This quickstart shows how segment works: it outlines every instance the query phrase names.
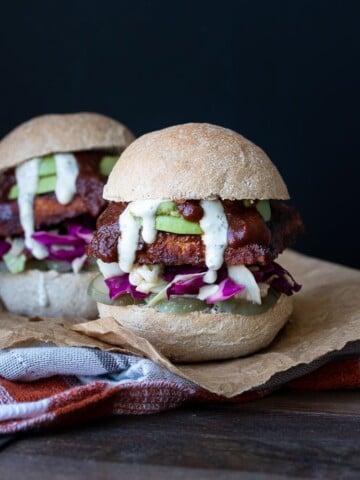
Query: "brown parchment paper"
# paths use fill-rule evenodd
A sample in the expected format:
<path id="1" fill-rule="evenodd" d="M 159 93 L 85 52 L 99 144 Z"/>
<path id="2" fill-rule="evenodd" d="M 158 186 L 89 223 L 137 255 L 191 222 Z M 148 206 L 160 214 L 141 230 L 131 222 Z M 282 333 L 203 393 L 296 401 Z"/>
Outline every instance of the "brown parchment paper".
<path id="1" fill-rule="evenodd" d="M 112 318 L 106 318 L 80 323 L 78 319 L 71 320 L 57 319 L 44 319 L 37 321 L 4 313 L 0 314 L 0 348 L 6 348 L 30 345 L 46 342 L 62 346 L 84 346 L 145 356 L 176 374 L 188 379 L 210 391 L 227 397 L 231 397 L 262 385 L 276 374 L 302 364 L 308 364 L 331 352 L 340 351 L 349 342 L 360 340 L 360 271 L 302 255 L 292 251 L 287 251 L 278 259 L 279 263 L 289 270 L 303 286 L 302 291 L 294 296 L 294 312 L 287 325 L 268 348 L 252 356 L 227 361 L 174 365 L 146 340 L 137 336 L 123 327 Z"/>

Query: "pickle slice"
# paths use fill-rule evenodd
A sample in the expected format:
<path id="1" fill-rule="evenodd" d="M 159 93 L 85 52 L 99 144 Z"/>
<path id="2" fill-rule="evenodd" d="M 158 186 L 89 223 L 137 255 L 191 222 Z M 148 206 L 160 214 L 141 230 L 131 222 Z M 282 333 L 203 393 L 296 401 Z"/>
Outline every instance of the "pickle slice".
<path id="1" fill-rule="evenodd" d="M 265 312 L 276 304 L 280 295 L 270 288 L 266 297 L 262 298 L 262 304 L 260 305 L 244 301 L 234 299 L 234 298 L 220 302 L 215 303 L 214 306 L 217 312 L 226 313 L 239 314 L 247 316 L 257 315 L 261 314 Z"/>
<path id="2" fill-rule="evenodd" d="M 190 313 L 196 311 L 200 311 L 208 308 L 207 304 L 199 299 L 190 297 L 179 297 L 177 298 L 173 298 L 169 300 L 164 300 L 159 302 L 153 307 L 156 311 L 164 313 L 177 314 L 183 314 Z"/>

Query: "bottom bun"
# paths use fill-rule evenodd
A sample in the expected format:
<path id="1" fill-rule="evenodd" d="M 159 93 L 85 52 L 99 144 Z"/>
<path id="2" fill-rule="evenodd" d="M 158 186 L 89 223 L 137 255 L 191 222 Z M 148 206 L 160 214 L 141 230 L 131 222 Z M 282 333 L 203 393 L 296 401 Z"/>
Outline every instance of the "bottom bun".
<path id="1" fill-rule="evenodd" d="M 211 313 L 193 312 L 189 314 L 178 315 L 158 312 L 152 308 L 135 306 L 112 306 L 98 303 L 100 317 L 113 317 L 124 327 L 132 331 L 139 336 L 145 338 L 159 350 L 163 355 L 177 362 L 193 362 L 226 359 L 244 356 L 255 352 L 269 345 L 286 322 L 292 311 L 292 299 L 282 294 L 275 305 L 262 314 L 249 316 L 226 313 Z"/>
<path id="2" fill-rule="evenodd" d="M 71 273 L 59 273 L 53 270 L 49 271 L 30 270 L 19 274 L 4 273 L 0 273 L 0 299 L 6 309 L 11 312 L 21 315 L 29 316 L 54 317 L 56 316 L 77 318 L 78 317 L 92 319 L 97 317 L 97 310 L 96 303 L 87 294 L 87 287 L 90 282 L 99 272 L 85 272 L 77 274 Z"/>

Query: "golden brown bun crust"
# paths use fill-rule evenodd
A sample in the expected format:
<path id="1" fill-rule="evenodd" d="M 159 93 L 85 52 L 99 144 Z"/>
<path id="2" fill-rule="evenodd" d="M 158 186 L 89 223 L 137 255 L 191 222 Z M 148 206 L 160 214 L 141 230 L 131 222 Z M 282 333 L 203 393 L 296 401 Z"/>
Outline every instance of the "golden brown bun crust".
<path id="1" fill-rule="evenodd" d="M 36 117 L 20 125 L 3 138 L 0 144 L 0 169 L 6 169 L 17 165 L 33 157 L 39 157 L 58 152 L 73 152 L 85 150 L 107 150 L 119 153 L 134 140 L 134 136 L 127 127 L 113 119 L 100 114 L 90 113 L 76 113 L 72 114 L 52 114 Z"/>
<path id="2" fill-rule="evenodd" d="M 96 304 L 87 294 L 87 287 L 90 282 L 99 272 L 83 272 L 79 274 L 67 273 L 60 273 L 53 271 L 48 271 L 31 270 L 18 274 L 13 274 L 5 272 L 0 272 L 0 302 L 4 305 L 5 309 L 13 313 L 26 316 L 84 318 L 93 319 L 97 317 L 97 308 Z"/>
<path id="3" fill-rule="evenodd" d="M 224 199 L 288 199 L 289 195 L 283 179 L 264 151 L 242 136 L 234 131 L 210 124 L 189 123 L 171 127 L 144 135 L 131 144 L 121 156 L 121 160 L 115 166 L 104 189 L 104 199 L 116 201 L 130 201 L 146 199 L 205 199 L 218 197 Z"/>
<path id="4" fill-rule="evenodd" d="M 290 298 L 282 294 L 277 303 L 263 314 L 251 316 L 247 316 L 224 313 L 208 313 L 194 312 L 184 315 L 177 315 L 157 312 L 153 309 L 145 307 L 133 306 L 123 307 L 98 304 L 100 317 L 113 317 L 123 326 L 151 342 L 162 354 L 177 362 L 194 362 L 234 358 L 251 354 L 269 345 L 276 335 L 286 322 L 292 311 L 292 302 Z"/>

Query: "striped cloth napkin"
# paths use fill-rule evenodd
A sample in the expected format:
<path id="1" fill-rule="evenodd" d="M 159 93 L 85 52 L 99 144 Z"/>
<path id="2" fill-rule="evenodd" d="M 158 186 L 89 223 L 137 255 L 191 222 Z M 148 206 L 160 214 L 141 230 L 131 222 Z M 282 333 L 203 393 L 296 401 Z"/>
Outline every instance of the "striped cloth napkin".
<path id="1" fill-rule="evenodd" d="M 177 407 L 189 401 L 217 401 L 246 402 L 270 394 L 273 390 L 285 385 L 292 388 L 311 389 L 360 388 L 360 357 L 351 350 L 335 357 L 319 368 L 315 365 L 306 366 L 291 373 L 287 372 L 255 390 L 247 392 L 230 399 L 225 398 L 208 392 L 198 386 L 171 373 L 147 359 L 123 354 L 104 352 L 96 349 L 77 347 L 55 347 L 43 347 L 21 348 L 0 351 L 0 434 L 7 434 L 49 427 L 71 425 L 107 415 L 154 413 Z"/>

